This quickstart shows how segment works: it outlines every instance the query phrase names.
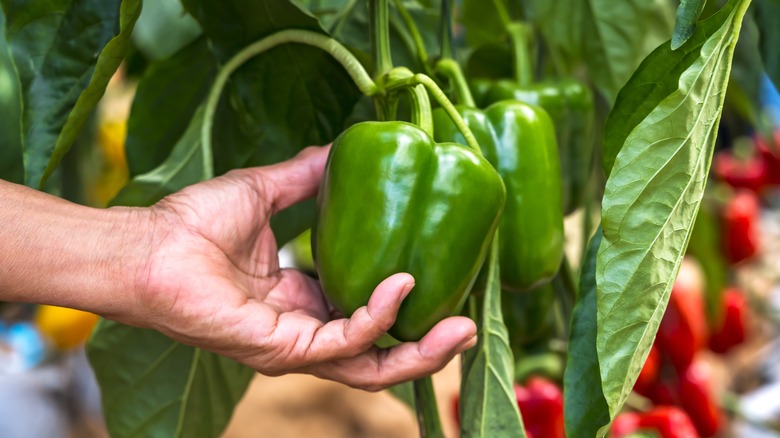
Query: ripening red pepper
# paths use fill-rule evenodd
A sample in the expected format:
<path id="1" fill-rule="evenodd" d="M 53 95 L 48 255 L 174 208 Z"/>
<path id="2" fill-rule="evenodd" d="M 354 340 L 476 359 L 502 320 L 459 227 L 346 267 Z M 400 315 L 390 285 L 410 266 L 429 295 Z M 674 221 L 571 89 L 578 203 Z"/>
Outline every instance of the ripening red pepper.
<path id="1" fill-rule="evenodd" d="M 704 307 L 703 296 L 702 274 L 694 261 L 690 259 L 685 259 L 674 283 L 668 305 L 658 330 L 656 341 L 663 356 L 667 357 L 674 367 L 679 371 L 686 369 L 693 360 L 696 353 L 707 345 L 708 331 Z"/>
<path id="2" fill-rule="evenodd" d="M 647 358 L 633 388 L 636 392 L 643 396 L 650 397 L 654 387 L 660 376 L 661 364 L 661 354 L 656 344 L 654 343 L 650 350 Z"/>
<path id="3" fill-rule="evenodd" d="M 618 415 L 613 422 L 610 429 L 610 438 L 621 438 L 626 437 L 633 433 L 638 431 L 641 414 L 634 412 L 623 412 Z"/>
<path id="4" fill-rule="evenodd" d="M 684 411 L 677 407 L 673 406 L 659 406 L 645 413 L 640 417 L 638 430 L 646 429 L 656 431 L 661 438 L 699 438 L 696 430 L 689 417 Z"/>
<path id="5" fill-rule="evenodd" d="M 780 130 L 776 130 L 774 134 L 774 140 L 775 148 L 771 147 L 764 139 L 759 136 L 755 136 L 755 144 L 765 164 L 767 171 L 767 184 L 780 185 Z"/>
<path id="6" fill-rule="evenodd" d="M 700 436 L 706 438 L 714 436 L 719 429 L 722 422 L 722 415 L 715 401 L 710 384 L 713 379 L 712 371 L 708 362 L 699 359 L 694 361 L 679 377 L 679 386 L 678 386 L 680 405 L 687 412 Z"/>
<path id="7" fill-rule="evenodd" d="M 528 437 L 543 438 L 565 438 L 565 432 L 563 410 L 563 395 L 559 387 L 554 383 L 542 377 L 534 376 L 527 380 L 525 386 L 517 385 L 513 386 Z"/>
<path id="8" fill-rule="evenodd" d="M 769 171 L 767 163 L 763 156 L 755 156 L 745 159 L 741 159 L 735 156 L 729 151 L 724 150 L 717 153 L 713 161 L 713 170 L 716 176 L 732 187 L 739 189 L 746 189 L 758 192 L 765 188 L 768 183 L 769 177 Z"/>
<path id="9" fill-rule="evenodd" d="M 723 214 L 723 230 L 724 236 L 723 241 L 727 260 L 733 264 L 749 259 L 758 253 L 760 232 L 759 231 L 759 221 L 760 209 L 758 197 L 755 193 L 745 190 L 740 190 L 731 198 L 725 207 Z"/>
<path id="10" fill-rule="evenodd" d="M 714 352 L 722 354 L 727 352 L 736 346 L 744 342 L 747 337 L 747 321 L 748 303 L 741 291 L 735 287 L 730 287 L 723 292 L 723 302 L 724 310 L 722 320 L 719 326 L 713 330 L 709 340 L 709 348 Z"/>

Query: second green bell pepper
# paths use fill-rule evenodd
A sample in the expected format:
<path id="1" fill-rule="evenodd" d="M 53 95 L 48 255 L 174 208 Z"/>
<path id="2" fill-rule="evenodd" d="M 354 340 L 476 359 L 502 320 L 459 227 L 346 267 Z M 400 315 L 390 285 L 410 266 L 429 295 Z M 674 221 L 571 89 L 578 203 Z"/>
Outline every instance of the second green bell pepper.
<path id="1" fill-rule="evenodd" d="M 528 290 L 549 282 L 558 270 L 563 252 L 563 215 L 561 203 L 561 172 L 553 127 L 549 116 L 541 108 L 518 101 L 502 101 L 482 110 L 461 105 L 456 107 L 477 140 L 485 156 L 496 169 L 506 185 L 507 200 L 499 231 L 500 247 L 499 257 L 502 288 L 514 291 Z M 464 142 L 463 136 L 441 108 L 434 110 L 434 136 L 437 141 Z"/>

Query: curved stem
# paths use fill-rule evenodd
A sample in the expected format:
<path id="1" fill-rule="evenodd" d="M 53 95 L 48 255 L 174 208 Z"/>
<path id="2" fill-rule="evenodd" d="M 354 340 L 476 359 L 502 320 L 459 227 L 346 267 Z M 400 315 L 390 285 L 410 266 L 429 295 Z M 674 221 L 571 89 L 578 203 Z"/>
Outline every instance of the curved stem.
<path id="1" fill-rule="evenodd" d="M 389 25 L 388 0 L 369 0 L 369 12 L 371 19 L 371 30 L 372 50 L 374 58 L 375 70 L 374 74 L 376 78 L 383 75 L 392 69 L 392 61 L 389 38 Z"/>
<path id="2" fill-rule="evenodd" d="M 412 123 L 416 124 L 424 131 L 432 137 L 433 137 L 433 123 L 431 106 L 428 94 L 424 86 L 421 84 L 408 89 L 412 103 Z"/>
<path id="3" fill-rule="evenodd" d="M 474 150 L 478 155 L 482 156 L 481 150 L 473 134 L 463 119 L 454 106 L 444 93 L 432 79 L 426 75 L 422 74 L 413 74 L 406 68 L 400 67 L 390 71 L 385 77 L 384 88 L 386 92 L 422 84 L 445 111 L 462 134 L 466 140 L 467 146 Z"/>
<path id="4" fill-rule="evenodd" d="M 430 376 L 422 378 L 413 381 L 414 391 L 420 435 L 423 438 L 443 438 L 444 435 L 439 416 L 437 403 L 433 386 L 432 378 Z"/>
<path id="5" fill-rule="evenodd" d="M 205 106 L 204 116 L 201 133 L 201 138 L 204 148 L 211 152 L 211 132 L 215 113 L 221 93 L 230 75 L 238 68 L 250 59 L 278 45 L 289 43 L 298 43 L 317 47 L 329 53 L 341 64 L 353 80 L 362 93 L 369 96 L 376 94 L 378 89 L 374 82 L 357 59 L 342 45 L 335 40 L 322 34 L 304 30 L 284 30 L 268 36 L 244 48 L 226 63 L 219 72 L 209 93 Z"/>
<path id="6" fill-rule="evenodd" d="M 506 29 L 509 34 L 511 43 L 513 50 L 515 79 L 518 85 L 522 86 L 526 86 L 531 84 L 533 80 L 533 68 L 528 43 L 528 36 L 530 32 L 530 28 L 525 24 L 517 22 L 508 23 Z"/>
<path id="7" fill-rule="evenodd" d="M 433 97 L 441 106 L 445 111 L 465 138 L 468 146 L 474 150 L 474 152 L 481 156 L 482 152 L 473 134 L 461 116 L 447 97 L 434 81 L 428 76 L 420 74 L 416 74 L 414 78 L 426 87 Z"/>
<path id="8" fill-rule="evenodd" d="M 422 37 L 418 28 L 412 17 L 404 5 L 402 0 L 394 0 L 394 5 L 398 10 L 406 27 L 411 35 L 415 45 L 418 59 L 423 66 L 426 66 L 428 61 L 428 56 Z"/>
<path id="9" fill-rule="evenodd" d="M 453 87 L 458 104 L 470 107 L 476 107 L 475 103 L 467 82 L 459 65 L 452 59 L 445 58 L 439 61 L 436 66 L 436 71 L 448 78 Z"/>

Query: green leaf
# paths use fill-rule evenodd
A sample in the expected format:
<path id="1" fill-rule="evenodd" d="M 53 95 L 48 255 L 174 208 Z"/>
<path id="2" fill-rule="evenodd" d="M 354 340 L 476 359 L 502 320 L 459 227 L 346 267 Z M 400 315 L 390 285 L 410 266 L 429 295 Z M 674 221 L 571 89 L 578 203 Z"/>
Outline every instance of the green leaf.
<path id="1" fill-rule="evenodd" d="M 107 428 L 112 437 L 216 437 L 220 436 L 232 415 L 234 407 L 241 398 L 254 374 L 253 370 L 221 356 L 175 342 L 156 331 L 131 327 L 102 319 L 88 346 L 87 353 L 101 388 L 101 395 Z"/>
<path id="2" fill-rule="evenodd" d="M 210 152 L 202 147 L 201 137 L 204 109 L 200 106 L 193 117 L 186 131 L 175 145 L 169 157 L 156 168 L 147 173 L 136 176 L 123 188 L 111 202 L 111 205 L 138 206 L 150 206 L 164 197 L 190 185 L 213 177 Z"/>
<path id="3" fill-rule="evenodd" d="M 757 128 L 762 121 L 761 114 L 761 82 L 764 74 L 759 47 L 759 34 L 753 14 L 754 10 L 750 8 L 744 19 L 739 39 L 736 47 L 732 65 L 731 78 L 726 96 L 726 107 L 731 110 Z"/>
<path id="4" fill-rule="evenodd" d="M 156 0 L 146 2 L 134 30 L 132 37 L 133 42 L 140 52 L 150 60 L 157 60 L 167 58 L 178 52 L 183 48 L 191 43 L 203 33 L 197 21 L 191 15 L 187 14 L 179 0 Z"/>
<path id="5" fill-rule="evenodd" d="M 647 41 L 665 41 L 669 36 L 664 14 L 666 6 L 664 2 L 643 0 L 626 0 L 617 2 L 610 0 L 588 0 L 576 2 L 565 0 L 526 0 L 524 6 L 530 19 L 540 30 L 560 67 L 565 67 L 567 73 L 581 60 L 587 65 L 590 78 L 611 106 L 617 93 L 626 82 L 648 52 Z"/>
<path id="6" fill-rule="evenodd" d="M 590 242 L 580 275 L 580 291 L 573 313 L 564 379 L 564 408 L 567 436 L 594 437 L 606 431 L 610 421 L 609 408 L 602 392 L 602 383 L 596 346 L 597 332 L 596 258 L 602 235 L 600 226 Z"/>
<path id="7" fill-rule="evenodd" d="M 778 44 L 780 41 L 780 0 L 755 0 L 755 16 L 760 34 L 760 50 L 764 66 L 768 75 L 773 82 L 776 88 L 780 88 L 780 50 L 778 50 Z"/>
<path id="8" fill-rule="evenodd" d="M 31 187 L 40 188 L 68 150 L 94 107 L 105 91 L 105 87 L 123 59 L 134 24 L 141 11 L 141 0 L 112 1 L 100 0 L 31 2 L 19 0 L 1 0 L 8 22 L 7 35 L 20 80 L 23 104 L 22 139 L 24 151 L 25 183 Z"/>
<path id="9" fill-rule="evenodd" d="M 671 43 L 672 50 L 676 50 L 692 36 L 696 29 L 696 23 L 705 6 L 706 0 L 681 0 L 677 10 L 675 25 Z"/>
<path id="10" fill-rule="evenodd" d="M 729 267 L 724 257 L 723 246 L 721 239 L 723 232 L 721 228 L 719 214 L 721 205 L 705 193 L 695 221 L 687 251 L 700 262 L 705 278 L 705 297 L 707 317 L 711 327 L 720 327 L 723 315 L 723 292 L 728 285 Z"/>
<path id="11" fill-rule="evenodd" d="M 461 437 L 488 437 L 511 436 L 525 437 L 523 422 L 519 411 L 513 386 L 513 359 L 508 332 L 504 323 L 501 307 L 501 297 L 497 237 L 494 237 L 489 260 L 488 281 L 482 304 L 481 315 L 476 319 L 478 326 L 478 342 L 476 346 L 463 353 L 463 363 L 460 396 Z M 475 308 L 476 297 L 470 297 L 470 304 Z M 472 315 L 476 316 L 477 312 L 473 310 Z"/>
<path id="12" fill-rule="evenodd" d="M 193 118 L 194 113 L 206 96 L 216 74 L 216 65 L 212 57 L 205 38 L 199 38 L 170 58 L 158 61 L 150 65 L 142 77 L 134 98 L 127 126 L 127 134 L 125 146 L 128 165 L 131 175 L 136 175 L 150 171 L 164 161 Z M 161 115 L 164 115 L 164 123 L 161 123 Z"/>
<path id="13" fill-rule="evenodd" d="M 617 157 L 605 189 L 602 214 L 603 237 L 597 258 L 597 285 L 598 323 L 597 346 L 603 391 L 612 419 L 618 413 L 629 394 L 651 346 L 687 245 L 706 182 L 730 71 L 733 52 L 749 0 L 733 0 L 712 18 L 699 24 L 693 37 L 677 51 L 671 51 L 671 45 L 664 45 L 651 54 L 621 93 L 615 109 L 625 114 L 641 105 L 647 89 L 653 89 L 660 80 L 663 87 L 674 91 L 656 100 L 656 106 L 631 127 L 622 127 L 629 133 Z M 660 76 L 659 68 L 681 72 L 677 75 Z M 655 71 L 657 76 L 649 84 L 646 70 Z M 680 71 L 679 64 L 687 64 L 688 68 Z"/>
<path id="14" fill-rule="evenodd" d="M 405 382 L 400 384 L 394 385 L 388 388 L 388 391 L 396 398 L 402 402 L 410 408 L 415 411 L 416 407 L 413 384 L 412 382 Z"/>
<path id="15" fill-rule="evenodd" d="M 511 19 L 509 12 L 509 5 L 507 0 L 462 0 L 457 16 L 460 22 L 465 28 L 465 39 L 469 45 L 478 46 L 486 44 L 493 44 L 505 42 L 507 36 L 506 25 Z"/>
<path id="16" fill-rule="evenodd" d="M 23 183 L 24 178 L 20 127 L 21 121 L 21 110 L 18 79 L 8 48 L 5 37 L 5 17 L 0 8 L 0 114 L 3 114 L 0 118 L 0 179 L 16 183 Z"/>
<path id="17" fill-rule="evenodd" d="M 728 10 L 721 10 L 718 14 L 700 24 L 692 37 L 682 46 L 673 52 L 669 45 L 665 43 L 656 48 L 642 63 L 636 71 L 629 82 L 619 93 L 615 107 L 611 110 L 606 123 L 602 153 L 603 166 L 605 173 L 609 175 L 616 157 L 634 128 L 642 121 L 665 99 L 678 89 L 678 80 L 695 62 L 699 61 L 701 48 L 712 35 L 720 30 L 720 26 L 727 17 Z"/>
<path id="18" fill-rule="evenodd" d="M 340 134 L 347 118 L 360 97 L 359 91 L 345 70 L 329 54 L 310 46 L 288 44 L 274 48 L 250 60 L 231 76 L 216 112 L 212 138 L 215 174 L 221 174 L 237 167 L 266 165 L 289 159 L 306 146 L 328 144 Z M 223 63 L 248 44 L 281 29 L 294 28 L 323 32 L 317 19 L 295 1 L 251 2 L 240 0 L 213 1 L 185 0 L 185 6 L 201 25 L 218 62 Z M 298 205 L 284 212 L 284 220 L 274 219 L 272 225 L 279 244 L 299 234 L 313 223 L 313 202 Z"/>
<path id="19" fill-rule="evenodd" d="M 582 55 L 588 68 L 589 74 L 596 86 L 609 103 L 614 102 L 618 92 L 628 80 L 645 55 L 644 49 L 644 40 L 648 31 L 649 17 L 653 12 L 653 3 L 646 0 L 626 0 L 616 2 L 612 0 L 590 0 L 584 3 L 585 10 L 583 14 L 582 34 L 580 38 L 582 45 Z"/>

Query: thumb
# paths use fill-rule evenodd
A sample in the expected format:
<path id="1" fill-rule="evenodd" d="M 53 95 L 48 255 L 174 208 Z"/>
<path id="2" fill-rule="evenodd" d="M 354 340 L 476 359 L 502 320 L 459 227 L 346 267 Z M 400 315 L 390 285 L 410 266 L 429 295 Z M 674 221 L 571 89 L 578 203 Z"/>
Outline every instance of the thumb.
<path id="1" fill-rule="evenodd" d="M 299 202 L 315 195 L 319 187 L 330 148 L 330 144 L 323 147 L 307 147 L 291 159 L 274 165 L 247 169 L 247 171 L 252 173 L 260 187 L 260 192 L 267 195 L 273 211 L 275 213 Z"/>

